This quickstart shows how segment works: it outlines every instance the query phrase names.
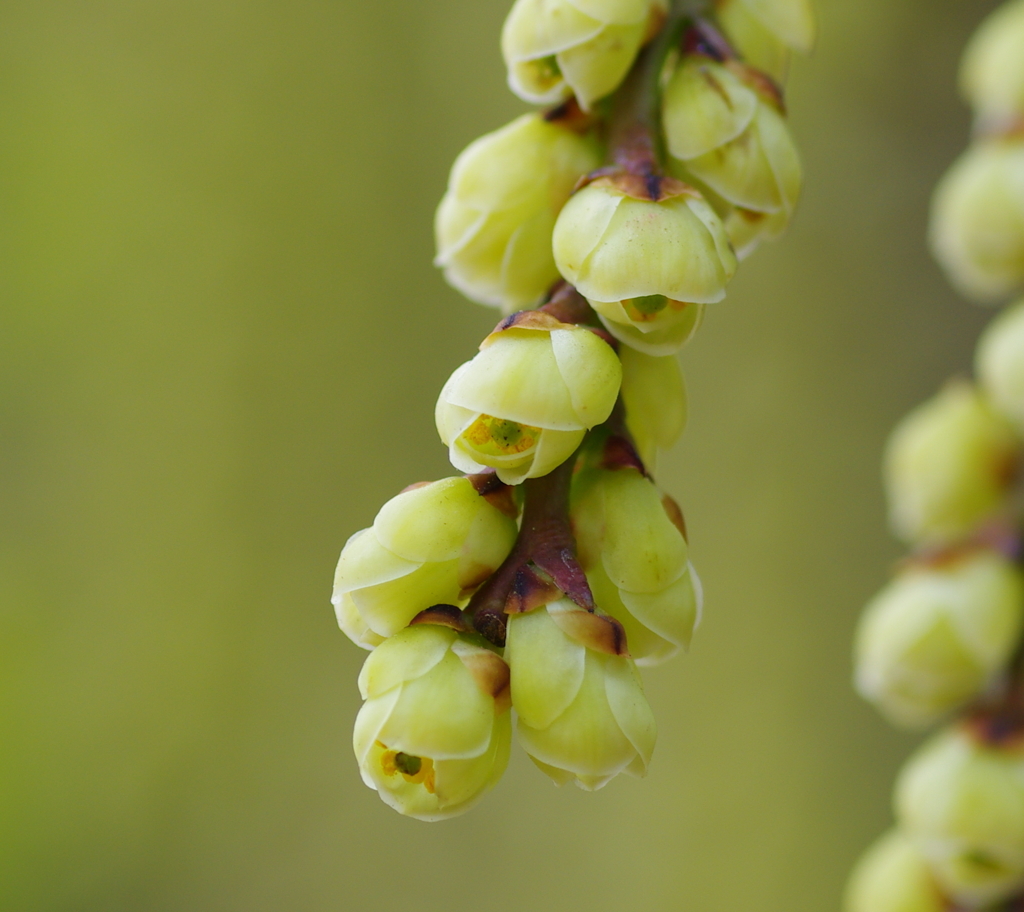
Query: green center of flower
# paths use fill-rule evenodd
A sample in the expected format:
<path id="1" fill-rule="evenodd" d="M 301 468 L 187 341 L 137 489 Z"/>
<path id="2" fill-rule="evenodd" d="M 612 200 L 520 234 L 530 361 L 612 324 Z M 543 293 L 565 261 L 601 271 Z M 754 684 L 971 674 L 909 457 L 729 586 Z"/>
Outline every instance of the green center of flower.
<path id="1" fill-rule="evenodd" d="M 435 774 L 432 760 L 398 751 L 389 750 L 384 744 L 378 741 L 377 745 L 383 749 L 380 759 L 381 768 L 388 777 L 400 774 L 407 782 L 422 785 L 429 793 L 433 794 L 435 790 Z"/>
<path id="2" fill-rule="evenodd" d="M 394 764 L 399 771 L 410 776 L 414 776 L 419 773 L 422 766 L 422 759 L 417 756 L 411 755 L 401 752 L 396 752 L 394 759 Z"/>
<path id="3" fill-rule="evenodd" d="M 642 296 L 631 299 L 629 303 L 641 314 L 650 315 L 655 314 L 663 310 L 668 305 L 668 300 L 665 295 L 656 294 Z"/>
<path id="4" fill-rule="evenodd" d="M 481 414 L 463 434 L 465 440 L 484 455 L 499 456 L 520 454 L 533 448 L 542 429 L 509 420 Z"/>

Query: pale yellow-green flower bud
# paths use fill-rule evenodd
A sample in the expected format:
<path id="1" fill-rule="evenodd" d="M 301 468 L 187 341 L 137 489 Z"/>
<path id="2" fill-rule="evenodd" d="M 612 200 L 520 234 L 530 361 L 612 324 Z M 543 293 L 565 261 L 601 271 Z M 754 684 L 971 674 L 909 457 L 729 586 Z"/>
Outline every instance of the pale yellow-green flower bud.
<path id="1" fill-rule="evenodd" d="M 579 473 L 574 482 L 570 512 L 580 561 L 590 580 L 597 604 L 623 624 L 632 657 L 641 665 L 658 664 L 688 645 L 700 617 L 702 600 L 699 580 L 688 559 L 688 551 L 676 505 L 662 496 L 653 483 L 634 468 L 613 469 L 592 469 Z"/>
<path id="2" fill-rule="evenodd" d="M 371 527 L 354 534 L 344 546 L 335 575 L 333 599 L 341 629 L 358 645 L 368 649 L 378 644 L 380 637 L 390 636 L 402 629 L 421 611 L 436 604 L 463 604 L 473 590 L 499 566 L 511 549 L 517 534 L 516 522 L 480 495 L 468 478 L 449 478 L 408 489 L 384 504 Z"/>
<path id="3" fill-rule="evenodd" d="M 872 845 L 860 860 L 852 873 L 845 892 L 844 912 L 948 912 L 949 908 L 924 858 L 908 839 L 899 830 L 891 830 Z"/>
<path id="4" fill-rule="evenodd" d="M 1024 283 L 1024 141 L 1019 138 L 978 140 L 952 165 L 937 186 L 932 201 L 930 236 L 932 251 L 954 285 L 965 295 L 983 301 L 997 300 L 1010 294 Z"/>
<path id="5" fill-rule="evenodd" d="M 526 101 L 539 104 L 555 103 L 574 94 L 582 108 L 588 111 L 592 103 L 614 91 L 628 72 L 644 39 L 665 15 L 664 0 L 516 0 L 504 24 L 501 45 L 508 72 L 508 83 L 513 92 Z"/>
<path id="6" fill-rule="evenodd" d="M 555 260 L 561 274 L 592 304 L 608 331 L 627 344 L 654 355 L 671 354 L 692 336 L 701 319 L 701 310 L 692 305 L 721 300 L 737 263 L 719 218 L 696 190 L 671 177 L 661 180 L 658 200 L 647 198 L 644 182 L 628 174 L 600 178 L 576 193 L 564 207 L 556 223 L 553 240 Z"/>
<path id="7" fill-rule="evenodd" d="M 963 93 L 983 123 L 999 125 L 1024 117 L 1024 22 L 1024 1 L 1011 0 L 992 12 L 977 30 L 966 48 L 960 71 L 960 85 Z"/>
<path id="8" fill-rule="evenodd" d="M 624 345 L 620 352 L 623 373 L 621 395 L 626 411 L 626 423 L 644 463 L 650 471 L 655 467 L 657 451 L 671 448 L 682 433 L 687 420 L 688 404 L 686 387 L 678 359 L 673 356 L 655 357 L 640 352 Z"/>
<path id="9" fill-rule="evenodd" d="M 1001 671 L 1021 636 L 1024 589 L 1019 571 L 1004 556 L 988 550 L 972 550 L 933 564 L 911 564 L 869 603 L 860 621 L 855 644 L 856 685 L 859 692 L 895 722 L 909 726 L 927 725 L 980 694 Z"/>
<path id="10" fill-rule="evenodd" d="M 579 178 L 601 164 L 596 143 L 557 120 L 550 122 L 538 114 L 528 114 L 475 141 L 460 154 L 452 168 L 448 188 L 436 214 L 437 265 L 443 267 L 446 280 L 472 300 L 510 312 L 537 304 L 558 277 L 551 249 L 551 236 L 556 217 Z"/>
<path id="11" fill-rule="evenodd" d="M 585 790 L 597 790 L 620 772 L 644 776 L 656 741 L 655 723 L 633 661 L 627 655 L 615 654 L 615 644 L 600 641 L 611 629 L 600 615 L 587 613 L 564 598 L 525 614 L 512 614 L 508 626 L 505 656 L 510 668 L 512 699 L 518 715 L 518 736 L 533 761 L 558 784 L 574 781 Z"/>
<path id="12" fill-rule="evenodd" d="M 785 79 L 789 68 L 790 49 L 806 53 L 813 47 L 816 29 L 814 16 L 809 0 L 716 0 L 717 16 L 732 46 L 748 64 L 767 74 L 781 84 Z"/>
<path id="13" fill-rule="evenodd" d="M 898 535 L 910 542 L 945 543 L 968 534 L 1000 507 L 1015 469 L 1019 445 L 1010 426 L 968 382 L 950 382 L 941 392 L 909 413 L 892 432 L 885 454 L 884 471 L 892 526 Z"/>
<path id="14" fill-rule="evenodd" d="M 1024 301 L 1020 301 L 995 319 L 982 335 L 977 348 L 976 367 L 981 387 L 995 408 L 1013 421 L 1018 431 L 1024 428 Z"/>
<path id="15" fill-rule="evenodd" d="M 911 757 L 898 779 L 894 803 L 900 827 L 928 861 L 940 885 L 951 898 L 971 908 L 1001 901 L 1024 887 L 1024 744 L 1019 740 L 1000 746 L 981 744 L 964 727 L 942 731 Z"/>
<path id="16" fill-rule="evenodd" d="M 410 627 L 384 642 L 368 656 L 359 677 L 359 687 L 365 702 L 356 719 L 353 744 L 364 782 L 378 793 L 387 804 L 402 814 L 428 821 L 454 816 L 467 810 L 502 776 L 509 757 L 511 734 L 507 664 L 493 652 L 473 644 L 448 627 L 424 624 Z"/>
<path id="17" fill-rule="evenodd" d="M 777 91 L 762 78 L 736 62 L 722 63 L 697 55 L 686 58 L 674 73 L 663 96 L 663 119 L 669 154 L 685 163 L 686 170 L 726 202 L 743 209 L 768 214 L 793 210 L 800 192 L 801 169 L 797 150 L 778 106 Z"/>
<path id="18" fill-rule="evenodd" d="M 507 319 L 481 344 L 479 354 L 456 370 L 441 392 L 435 414 L 438 431 L 453 464 L 462 471 L 477 472 L 489 465 L 505 483 L 517 484 L 527 478 L 545 475 L 566 460 L 579 446 L 587 430 L 607 420 L 617 397 L 621 380 L 621 365 L 613 350 L 603 339 L 587 329 L 561 322 L 539 311 L 521 313 Z"/>

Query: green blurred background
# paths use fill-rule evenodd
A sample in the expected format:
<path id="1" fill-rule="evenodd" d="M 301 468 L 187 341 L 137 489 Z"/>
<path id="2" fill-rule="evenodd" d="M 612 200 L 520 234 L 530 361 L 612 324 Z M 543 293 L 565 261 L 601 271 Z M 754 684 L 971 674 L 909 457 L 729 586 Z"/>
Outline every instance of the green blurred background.
<path id="1" fill-rule="evenodd" d="M 554 789 L 518 751 L 502 784 L 470 815 L 435 826 L 399 818 L 361 784 L 349 747 L 361 653 L 338 632 L 328 600 L 333 567 L 343 541 L 405 484 L 450 472 L 431 422 L 437 389 L 495 320 L 494 313 L 461 300 L 432 267 L 431 218 L 453 158 L 466 143 L 524 110 L 507 91 L 496 45 L 506 0 L 380 0 L 3 0 L 0 24 L 0 910 L 96 912 L 415 909 L 553 912 L 560 909 L 820 912 L 835 908 L 848 865 L 887 822 L 890 779 L 916 738 L 893 732 L 851 693 L 848 652 L 856 615 L 900 551 L 885 530 L 878 466 L 882 442 L 895 419 L 968 361 L 985 313 L 956 299 L 928 257 L 924 242 L 929 189 L 967 140 L 968 114 L 954 94 L 956 56 L 989 0 L 820 0 L 821 40 L 814 57 L 797 62 L 788 99 L 806 165 L 806 194 L 790 236 L 750 259 L 683 358 L 691 391 L 691 425 L 659 476 L 684 505 L 708 603 L 692 654 L 645 675 L 662 734 L 648 779 L 616 781 L 597 794 Z"/>

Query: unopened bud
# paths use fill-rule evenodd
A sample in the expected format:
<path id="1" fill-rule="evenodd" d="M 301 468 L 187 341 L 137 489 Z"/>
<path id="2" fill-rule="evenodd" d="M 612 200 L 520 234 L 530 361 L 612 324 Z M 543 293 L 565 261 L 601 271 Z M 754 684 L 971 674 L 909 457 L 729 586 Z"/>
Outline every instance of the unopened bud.
<path id="1" fill-rule="evenodd" d="M 481 345 L 479 354 L 456 370 L 440 394 L 435 414 L 438 431 L 453 464 L 462 471 L 477 472 L 492 466 L 504 482 L 515 485 L 527 478 L 545 475 L 566 460 L 577 449 L 586 431 L 609 418 L 621 384 L 621 365 L 613 350 L 603 339 L 587 329 L 560 322 L 541 312 L 524 312 L 503 322 Z"/>
<path id="2" fill-rule="evenodd" d="M 845 892 L 844 912 L 949 912 L 949 907 L 936 882 L 925 859 L 907 838 L 897 830 L 891 830 L 872 845 L 860 860 L 852 873 Z"/>
<path id="3" fill-rule="evenodd" d="M 360 646 L 371 649 L 379 638 L 390 636 L 402 629 L 420 612 L 436 604 L 464 604 L 471 592 L 499 566 L 511 549 L 517 534 L 515 521 L 478 494 L 468 478 L 449 478 L 407 490 L 388 501 L 380 510 L 372 526 L 353 535 L 343 549 L 335 575 L 333 600 L 341 629 Z"/>
<path id="4" fill-rule="evenodd" d="M 1022 0 L 1010 0 L 991 13 L 977 30 L 966 48 L 960 71 L 960 81 L 962 92 L 974 109 L 981 123 L 997 126 L 1024 117 L 1024 6 Z"/>
<path id="5" fill-rule="evenodd" d="M 601 177 L 576 193 L 564 207 L 556 223 L 553 239 L 555 260 L 561 275 L 595 306 L 609 331 L 618 334 L 619 325 L 636 331 L 622 341 L 632 345 L 635 337 L 663 331 L 681 332 L 681 341 L 673 341 L 674 350 L 690 336 L 699 322 L 699 313 L 692 304 L 722 300 L 726 284 L 736 269 L 736 260 L 719 218 L 696 190 L 670 177 L 660 180 L 657 200 L 645 197 L 645 183 L 629 175 Z M 669 354 L 663 349 L 649 354 Z"/>
<path id="6" fill-rule="evenodd" d="M 760 102 L 757 92 L 743 77 L 743 65 L 719 62 L 699 54 L 684 57 L 673 73 L 662 95 L 662 119 L 668 151 L 677 159 L 686 160 L 702 156 L 737 138 L 751 125 Z"/>
<path id="7" fill-rule="evenodd" d="M 467 810 L 502 776 L 509 757 L 511 733 L 508 686 L 508 667 L 500 657 L 443 626 L 421 625 L 408 628 L 382 644 L 367 658 L 359 677 L 359 687 L 365 702 L 356 719 L 353 744 L 364 782 L 378 792 L 383 801 L 402 814 L 429 821 L 454 816 Z"/>
<path id="8" fill-rule="evenodd" d="M 956 728 L 939 733 L 911 757 L 897 781 L 895 803 L 899 825 L 929 863 L 940 885 L 951 898 L 973 909 L 1004 900 L 1024 886 L 1024 744 L 1020 740 L 999 746 L 979 743 L 965 728 Z"/>
<path id="9" fill-rule="evenodd" d="M 657 664 L 688 646 L 701 614 L 700 582 L 688 561 L 688 545 L 665 500 L 654 484 L 633 467 L 613 470 L 592 469 L 579 473 L 575 481 L 570 512 L 580 561 L 590 579 L 597 605 L 623 623 L 632 656 L 641 664 Z"/>
<path id="10" fill-rule="evenodd" d="M 741 15 L 754 19 L 776 39 L 788 48 L 804 53 L 809 53 L 815 43 L 816 25 L 810 0 L 718 0 L 718 15 L 726 29 Z M 743 55 L 745 49 L 741 46 L 739 50 Z"/>
<path id="11" fill-rule="evenodd" d="M 981 301 L 994 301 L 1012 293 L 1024 283 L 1024 140 L 1017 138 L 978 140 L 954 163 L 938 184 L 933 195 L 930 230 L 930 240 L 933 254 L 945 270 L 950 280 L 963 294 Z"/>
<path id="12" fill-rule="evenodd" d="M 907 567 L 869 603 L 860 621 L 855 644 L 856 685 L 859 692 L 893 721 L 908 726 L 927 725 L 980 694 L 1001 671 L 1014 650 L 1021 631 L 1024 608 L 1024 588 L 1019 571 L 1006 558 L 993 551 L 973 550 L 932 564 L 914 564 Z"/>
<path id="13" fill-rule="evenodd" d="M 673 356 L 655 357 L 641 353 L 628 346 L 623 346 L 620 352 L 623 374 L 621 393 L 626 412 L 626 423 L 644 463 L 652 471 L 656 461 L 657 451 L 669 449 L 678 440 L 686 424 L 688 409 L 685 381 L 677 358 Z"/>
<path id="14" fill-rule="evenodd" d="M 516 0 L 504 24 L 501 45 L 508 72 L 508 83 L 513 92 L 525 101 L 540 104 L 555 103 L 574 94 L 583 110 L 589 110 L 592 103 L 614 91 L 628 72 L 644 39 L 665 13 L 664 0 Z"/>
<path id="15" fill-rule="evenodd" d="M 644 776 L 656 741 L 655 723 L 633 661 L 623 653 L 618 628 L 601 615 L 588 613 L 567 600 L 560 600 L 527 613 L 510 616 L 505 655 L 510 667 L 512 698 L 519 718 L 518 735 L 531 759 L 559 785 L 571 781 L 587 790 L 599 789 L 620 772 Z"/>
<path id="16" fill-rule="evenodd" d="M 551 249 L 551 237 L 555 219 L 580 176 L 596 168 L 601 161 L 595 143 L 556 120 L 551 122 L 537 114 L 527 114 L 498 130 L 475 141 L 460 154 L 452 168 L 448 188 L 436 215 L 437 265 L 443 267 L 446 280 L 470 299 L 510 312 L 535 305 L 558 278 Z"/>
<path id="17" fill-rule="evenodd" d="M 791 49 L 751 11 L 748 3 L 743 0 L 716 0 L 716 15 L 728 41 L 745 63 L 768 75 L 780 85 L 785 82 L 790 67 Z"/>
<path id="18" fill-rule="evenodd" d="M 997 317 L 986 330 L 979 341 L 976 358 L 976 367 L 981 387 L 997 410 L 1012 420 L 1019 431 L 1024 430 L 1024 301 L 1020 301 Z"/>
<path id="19" fill-rule="evenodd" d="M 898 535 L 910 542 L 945 543 L 967 535 L 1000 507 L 1013 477 L 1020 446 L 1008 422 L 966 381 L 949 382 L 935 397 L 909 413 L 894 429 L 887 445 L 884 466 L 891 525 Z"/>
<path id="20" fill-rule="evenodd" d="M 800 192 L 801 168 L 796 148 L 779 108 L 777 96 L 767 88 L 759 92 L 756 87 L 765 80 L 734 61 L 726 65 L 697 55 L 685 59 L 672 76 L 663 98 L 663 118 L 669 153 L 684 163 L 687 171 L 729 204 L 751 211 L 770 213 L 793 210 Z"/>

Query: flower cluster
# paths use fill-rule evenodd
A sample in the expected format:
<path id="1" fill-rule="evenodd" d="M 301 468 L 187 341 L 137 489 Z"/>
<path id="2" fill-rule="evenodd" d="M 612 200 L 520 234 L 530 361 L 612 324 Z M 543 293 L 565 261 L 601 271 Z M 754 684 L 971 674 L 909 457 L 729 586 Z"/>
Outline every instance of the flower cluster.
<path id="1" fill-rule="evenodd" d="M 692 565 L 682 511 L 653 481 L 656 453 L 673 445 L 687 421 L 686 390 L 676 353 L 699 330 L 707 305 L 721 301 L 740 257 L 786 228 L 800 190 L 800 165 L 785 119 L 780 84 L 791 50 L 807 50 L 814 30 L 806 0 L 515 0 L 501 37 L 510 88 L 524 100 L 555 107 L 523 116 L 471 144 L 456 160 L 436 217 L 437 262 L 448 282 L 474 301 L 500 309 L 505 317 L 441 389 L 435 412 L 437 431 L 459 476 L 411 486 L 384 505 L 371 526 L 348 539 L 337 567 L 333 599 L 340 628 L 369 654 L 358 682 L 365 702 L 355 723 L 354 749 L 365 782 L 400 813 L 431 821 L 465 811 L 497 781 L 508 760 L 514 709 L 519 741 L 535 764 L 554 781 L 596 790 L 620 773 L 645 775 L 657 734 L 637 666 L 657 664 L 687 648 L 701 615 L 702 588 Z"/>
<path id="2" fill-rule="evenodd" d="M 847 894 L 846 912 L 947 912 L 951 910 L 1016 910 L 1024 907 L 1024 578 L 1021 567 L 1022 521 L 1018 479 L 1024 450 L 1024 300 L 1001 314 L 984 333 L 976 349 L 975 382 L 957 378 L 902 420 L 888 441 L 884 469 L 892 529 L 913 551 L 892 580 L 868 605 L 860 621 L 855 648 L 855 678 L 858 691 L 894 723 L 920 728 L 960 713 L 912 756 L 898 779 L 894 803 L 896 826 L 870 849 L 853 872 Z M 931 231 L 936 253 L 957 286 L 979 298 L 1007 295 L 1024 281 L 1024 149 L 1009 133 L 1024 120 L 1024 0 L 1013 0 L 985 21 L 968 47 L 962 70 L 962 85 L 978 116 L 979 139 L 936 189 Z"/>

